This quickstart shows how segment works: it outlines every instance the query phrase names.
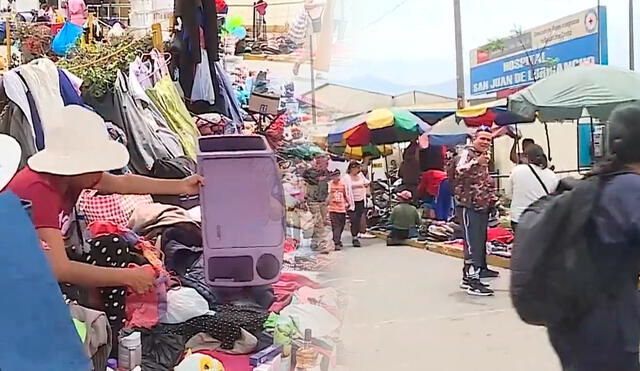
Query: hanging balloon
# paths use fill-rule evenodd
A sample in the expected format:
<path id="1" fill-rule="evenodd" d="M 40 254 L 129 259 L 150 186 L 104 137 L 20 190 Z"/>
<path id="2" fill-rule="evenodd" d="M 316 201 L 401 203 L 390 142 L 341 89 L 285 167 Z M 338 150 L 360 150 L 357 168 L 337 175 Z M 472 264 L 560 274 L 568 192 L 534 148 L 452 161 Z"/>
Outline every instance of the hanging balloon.
<path id="1" fill-rule="evenodd" d="M 225 27 L 227 31 L 231 33 L 235 28 L 243 26 L 244 22 L 241 16 L 235 15 L 231 15 L 233 16 L 229 16 L 226 20 Z"/>
<path id="2" fill-rule="evenodd" d="M 240 40 L 244 39 L 247 35 L 247 31 L 244 26 L 241 26 L 234 28 L 231 33 L 234 36 L 238 39 Z"/>

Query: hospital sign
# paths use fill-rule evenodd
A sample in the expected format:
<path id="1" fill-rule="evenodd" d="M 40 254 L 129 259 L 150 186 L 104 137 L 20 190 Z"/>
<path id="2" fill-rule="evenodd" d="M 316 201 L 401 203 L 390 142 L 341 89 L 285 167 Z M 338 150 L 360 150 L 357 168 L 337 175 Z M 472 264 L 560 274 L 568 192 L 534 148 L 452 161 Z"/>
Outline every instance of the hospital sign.
<path id="1" fill-rule="evenodd" d="M 598 22 L 598 8 L 592 8 L 530 30 L 523 31 L 520 36 L 506 39 L 502 49 L 488 51 L 481 47 L 471 51 L 470 60 L 471 72 L 470 70 L 471 95 L 485 94 L 530 84 L 553 74 L 579 65 L 592 64 L 607 64 L 606 8 L 601 5 L 599 14 L 600 22 Z"/>

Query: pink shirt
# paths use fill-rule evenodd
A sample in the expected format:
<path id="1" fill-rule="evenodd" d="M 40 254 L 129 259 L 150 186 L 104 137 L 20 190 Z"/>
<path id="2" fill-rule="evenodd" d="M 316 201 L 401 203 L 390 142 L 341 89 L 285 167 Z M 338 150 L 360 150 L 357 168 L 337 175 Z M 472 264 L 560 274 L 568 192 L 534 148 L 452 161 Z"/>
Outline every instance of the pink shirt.
<path id="1" fill-rule="evenodd" d="M 87 8 L 84 0 L 69 0 L 67 4 L 68 20 L 72 23 L 79 26 L 83 26 L 86 20 L 86 14 Z"/>
<path id="2" fill-rule="evenodd" d="M 354 202 L 364 201 L 366 197 L 368 187 L 370 182 L 360 173 L 355 180 L 352 176 L 351 178 L 351 182 L 353 198 Z"/>

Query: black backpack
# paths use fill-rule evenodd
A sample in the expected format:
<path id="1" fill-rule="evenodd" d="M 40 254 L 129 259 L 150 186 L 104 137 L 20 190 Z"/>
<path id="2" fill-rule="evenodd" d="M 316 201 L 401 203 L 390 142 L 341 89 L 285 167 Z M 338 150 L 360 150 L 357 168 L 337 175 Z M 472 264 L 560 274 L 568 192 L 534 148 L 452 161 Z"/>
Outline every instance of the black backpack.
<path id="1" fill-rule="evenodd" d="M 530 206 L 523 214 L 520 219 L 511 259 L 511 278 L 510 289 L 512 302 L 521 319 L 528 324 L 548 326 L 578 320 L 590 312 L 603 297 L 611 292 L 612 283 L 606 279 L 606 272 L 598 263 L 597 252 L 602 246 L 595 232 L 593 217 L 605 179 L 595 176 L 585 180 L 581 180 L 572 185 L 572 189 L 543 197 Z"/>

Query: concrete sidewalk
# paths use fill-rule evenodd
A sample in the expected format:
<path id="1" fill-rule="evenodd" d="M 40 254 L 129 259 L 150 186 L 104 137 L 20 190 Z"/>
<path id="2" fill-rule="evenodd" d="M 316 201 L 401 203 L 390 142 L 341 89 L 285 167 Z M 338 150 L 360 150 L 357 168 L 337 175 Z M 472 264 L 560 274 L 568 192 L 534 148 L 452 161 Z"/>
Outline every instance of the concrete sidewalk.
<path id="1" fill-rule="evenodd" d="M 379 240 L 370 240 L 360 249 L 347 249 L 340 270 L 350 293 L 349 306 L 343 332 L 343 341 L 348 351 L 349 369 L 353 371 L 402 370 L 465 371 L 469 370 L 518 371 L 560 370 L 560 365 L 548 341 L 545 329 L 529 326 L 520 321 L 511 305 L 508 293 L 508 270 L 501 270 L 502 277 L 492 283 L 497 295 L 487 298 L 471 297 L 458 288 L 462 270 L 461 260 L 409 247 L 387 247 Z"/>

